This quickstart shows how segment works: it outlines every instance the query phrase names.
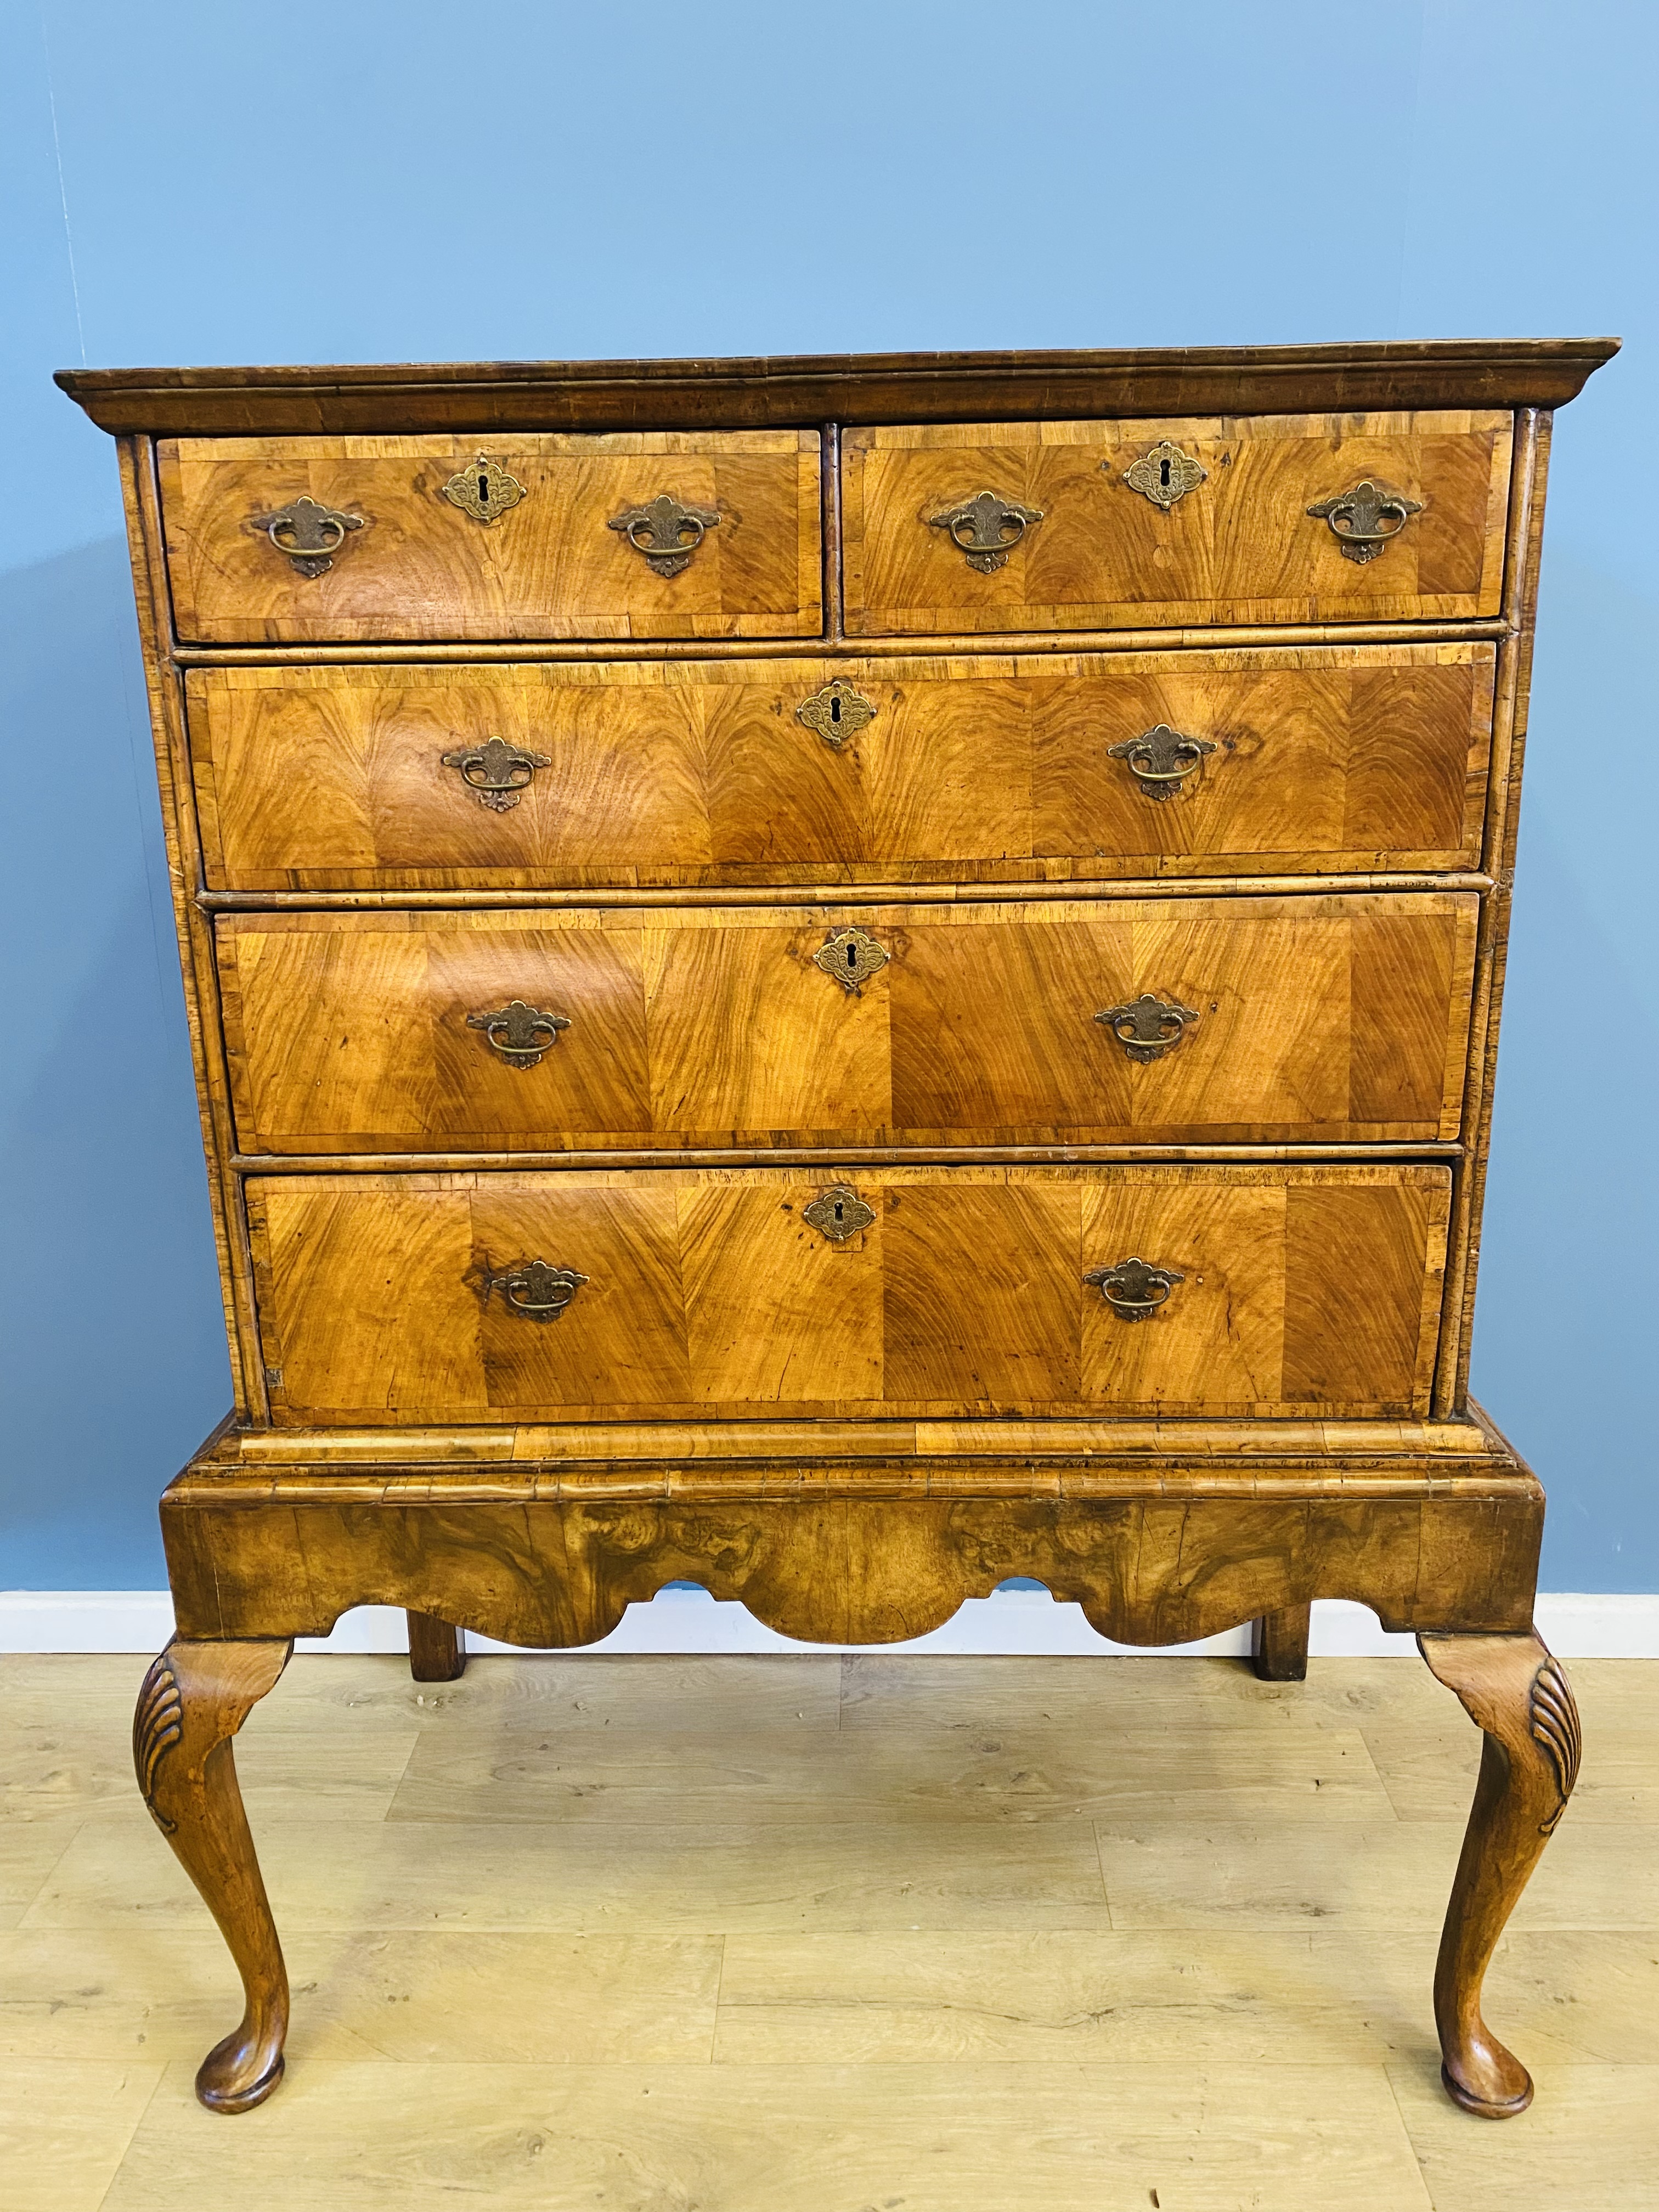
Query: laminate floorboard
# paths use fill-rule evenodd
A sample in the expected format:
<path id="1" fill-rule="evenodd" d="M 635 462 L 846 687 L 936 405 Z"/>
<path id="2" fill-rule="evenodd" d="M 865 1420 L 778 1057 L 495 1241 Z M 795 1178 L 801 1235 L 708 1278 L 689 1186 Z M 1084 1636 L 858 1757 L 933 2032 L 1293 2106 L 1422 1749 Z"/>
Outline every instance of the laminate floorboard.
<path id="1" fill-rule="evenodd" d="M 1440 2094 L 1429 1994 L 1435 1943 L 1479 1748 L 1454 1702 L 1412 1661 L 1315 1661 L 1305 1685 L 1262 1685 L 1234 1661 L 915 1659 L 871 1656 L 475 1659 L 459 1683 L 416 1686 L 395 1658 L 301 1657 L 248 1722 L 237 1755 L 295 1988 L 288 2081 L 270 2104 L 238 2120 L 204 2113 L 191 2094 L 195 2064 L 237 2012 L 234 1972 L 210 1919 L 136 1800 L 126 1744 L 139 1659 L 0 1657 L 8 1731 L 0 1752 L 0 2196 L 5 2212 L 385 2212 L 445 2196 L 521 2212 L 1659 2212 L 1659 1662 L 1582 1662 L 1572 1668 L 1585 1723 L 1583 1781 L 1492 1966 L 1488 2011 L 1536 2073 L 1537 2105 L 1500 2127 L 1462 2115 Z"/>

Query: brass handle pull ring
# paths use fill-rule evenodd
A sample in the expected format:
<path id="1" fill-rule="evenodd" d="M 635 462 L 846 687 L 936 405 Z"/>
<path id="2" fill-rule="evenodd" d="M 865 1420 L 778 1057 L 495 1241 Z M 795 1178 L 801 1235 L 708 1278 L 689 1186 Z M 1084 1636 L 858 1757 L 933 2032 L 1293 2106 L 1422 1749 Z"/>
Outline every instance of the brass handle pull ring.
<path id="1" fill-rule="evenodd" d="M 441 755 L 441 764 L 454 769 L 481 805 L 500 813 L 516 806 L 524 790 L 528 788 L 538 769 L 550 765 L 550 757 L 513 745 L 493 735 L 483 744 L 459 749 Z"/>
<path id="2" fill-rule="evenodd" d="M 485 1272 L 482 1282 L 486 1303 L 491 1291 L 500 1290 L 504 1303 L 515 1313 L 544 1324 L 556 1320 L 569 1307 L 580 1288 L 590 1279 L 568 1267 L 555 1267 L 538 1259 L 518 1264 L 501 1273 Z"/>
<path id="3" fill-rule="evenodd" d="M 687 505 L 664 492 L 648 502 L 611 520 L 606 526 L 623 534 L 655 574 L 671 579 L 683 573 L 702 543 L 708 530 L 720 524 L 720 512 Z"/>
<path id="4" fill-rule="evenodd" d="M 1177 1047 L 1200 1019 L 1196 1011 L 1145 992 L 1134 1000 L 1097 1012 L 1093 1018 L 1109 1030 L 1124 1048 L 1129 1058 L 1141 1064 L 1151 1063 Z"/>
<path id="5" fill-rule="evenodd" d="M 328 571 L 348 534 L 365 527 L 365 518 L 331 509 L 307 495 L 301 495 L 280 510 L 254 518 L 255 525 L 264 531 L 275 550 L 289 560 L 300 574 L 312 580 Z"/>
<path id="6" fill-rule="evenodd" d="M 483 1033 L 488 1044 L 507 1064 L 519 1069 L 533 1068 L 556 1042 L 559 1032 L 571 1026 L 569 1018 L 561 1014 L 545 1012 L 517 998 L 494 1013 L 472 1013 L 466 1017 L 466 1025 Z"/>
<path id="7" fill-rule="evenodd" d="M 1178 732 L 1162 722 L 1136 736 L 1108 748 L 1108 757 L 1125 760 L 1145 794 L 1163 801 L 1174 795 L 1183 778 L 1197 767 L 1201 758 L 1217 750 L 1213 742 Z"/>
<path id="8" fill-rule="evenodd" d="M 1021 543 L 1029 527 L 1042 521 L 1044 514 L 987 490 L 927 519 L 929 527 L 945 531 L 953 544 L 964 554 L 970 567 L 981 573 L 991 573 L 1005 566 L 1010 552 Z"/>
<path id="9" fill-rule="evenodd" d="M 1121 1319 L 1133 1322 L 1148 1319 L 1168 1302 L 1174 1287 L 1186 1279 L 1182 1273 L 1151 1265 L 1133 1255 L 1111 1266 L 1095 1268 L 1085 1274 L 1084 1281 L 1100 1289 L 1103 1298 Z"/>
<path id="10" fill-rule="evenodd" d="M 1311 517 L 1323 519 L 1339 540 L 1344 556 L 1363 565 L 1376 558 L 1404 528 L 1412 516 L 1422 511 L 1422 504 L 1370 479 L 1363 480 L 1347 493 L 1316 501 L 1305 511 Z"/>

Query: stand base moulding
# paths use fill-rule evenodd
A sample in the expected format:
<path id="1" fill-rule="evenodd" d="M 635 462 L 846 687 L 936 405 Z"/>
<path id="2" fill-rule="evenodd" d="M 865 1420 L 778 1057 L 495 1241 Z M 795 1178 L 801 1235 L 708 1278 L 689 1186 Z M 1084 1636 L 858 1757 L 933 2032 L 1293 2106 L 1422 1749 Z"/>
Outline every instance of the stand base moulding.
<path id="1" fill-rule="evenodd" d="M 1446 2089 L 1473 2114 L 1517 2113 L 1533 2086 L 1480 2011 L 1492 1951 L 1574 1787 L 1580 1741 L 1571 1688 L 1532 1626 L 1544 1495 L 1467 1389 L 1551 418 L 1613 346 L 1583 342 L 453 368 L 73 372 L 59 381 L 118 441 L 237 1399 L 161 1503 L 177 1634 L 144 1680 L 133 1742 L 145 1802 L 215 1915 L 244 1981 L 243 2021 L 203 2062 L 198 2094 L 222 2112 L 256 2106 L 282 2077 L 289 1985 L 237 1784 L 232 1741 L 293 1650 L 357 1605 L 404 1607 L 417 1679 L 459 1675 L 465 1629 L 532 1650 L 591 1645 L 670 1580 L 690 1579 L 795 1639 L 877 1645 L 922 1635 L 1010 1577 L 1032 1577 L 1120 1644 L 1165 1646 L 1253 1623 L 1259 1675 L 1299 1679 L 1315 1599 L 1350 1599 L 1406 1632 L 1485 1736 L 1434 1985 Z"/>

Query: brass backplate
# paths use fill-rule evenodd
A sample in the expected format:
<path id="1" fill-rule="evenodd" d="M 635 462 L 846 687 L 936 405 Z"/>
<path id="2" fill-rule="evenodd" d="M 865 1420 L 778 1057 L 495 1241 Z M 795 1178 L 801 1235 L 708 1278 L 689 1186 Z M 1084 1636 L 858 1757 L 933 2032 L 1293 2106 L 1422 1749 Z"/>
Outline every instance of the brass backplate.
<path id="1" fill-rule="evenodd" d="M 930 527 L 945 531 L 972 568 L 984 574 L 1004 567 L 1010 553 L 1023 539 L 1028 529 L 1043 520 L 1043 513 L 985 489 L 969 498 L 926 519 Z"/>
<path id="2" fill-rule="evenodd" d="M 443 496 L 481 524 L 492 524 L 528 496 L 526 487 L 503 468 L 480 452 L 473 464 L 458 471 L 442 486 Z"/>
<path id="3" fill-rule="evenodd" d="M 690 506 L 665 492 L 642 505 L 611 520 L 606 526 L 623 534 L 655 574 L 671 579 L 685 571 L 708 530 L 719 525 L 722 518 L 717 510 Z"/>
<path id="4" fill-rule="evenodd" d="M 1200 1018 L 1195 1011 L 1145 992 L 1135 1000 L 1097 1012 L 1093 1018 L 1112 1032 L 1131 1059 L 1144 1065 L 1152 1062 L 1176 1048 Z"/>
<path id="5" fill-rule="evenodd" d="M 874 1211 L 849 1185 L 837 1184 L 826 1188 L 818 1197 L 802 1210 L 802 1219 L 832 1243 L 842 1243 L 871 1227 L 876 1218 Z"/>
<path id="6" fill-rule="evenodd" d="M 1195 459 L 1169 441 L 1160 441 L 1123 472 L 1123 482 L 1165 512 L 1207 478 L 1207 472 Z"/>
<path id="7" fill-rule="evenodd" d="M 1421 512 L 1423 504 L 1370 478 L 1363 480 L 1346 493 L 1319 501 L 1305 510 L 1310 518 L 1323 519 L 1339 540 L 1344 558 L 1365 565 L 1381 556 L 1392 538 L 1399 535 L 1413 515 Z"/>
<path id="8" fill-rule="evenodd" d="M 812 957 L 815 963 L 840 983 L 848 994 L 858 994 L 863 983 L 890 962 L 890 955 L 872 936 L 855 925 L 836 931 Z"/>
<path id="9" fill-rule="evenodd" d="M 253 526 L 264 531 L 276 550 L 289 558 L 296 573 L 313 580 L 327 572 L 348 535 L 366 527 L 365 518 L 331 508 L 302 494 L 281 509 L 253 518 Z"/>
<path id="10" fill-rule="evenodd" d="M 520 1069 L 534 1068 L 557 1042 L 558 1032 L 571 1026 L 569 1018 L 533 1007 L 517 998 L 495 1012 L 471 1013 L 466 1017 L 466 1026 L 483 1032 L 489 1046 L 509 1066 Z"/>
<path id="11" fill-rule="evenodd" d="M 569 1306 L 580 1288 L 590 1280 L 586 1276 L 568 1267 L 552 1266 L 538 1258 L 496 1273 L 485 1267 L 479 1279 L 486 1304 L 492 1291 L 500 1291 L 504 1303 L 515 1313 L 544 1324 L 557 1319 Z"/>
<path id="12" fill-rule="evenodd" d="M 1112 1265 L 1092 1269 L 1083 1277 L 1085 1282 L 1098 1288 L 1104 1300 L 1121 1318 L 1131 1322 L 1147 1320 L 1167 1302 L 1174 1287 L 1186 1279 L 1182 1273 L 1151 1265 L 1135 1255 Z"/>
<path id="13" fill-rule="evenodd" d="M 797 719 L 836 750 L 873 720 L 878 711 L 873 702 L 848 683 L 836 678 L 796 707 Z"/>
<path id="14" fill-rule="evenodd" d="M 457 749 L 441 756 L 441 764 L 454 769 L 481 805 L 500 813 L 518 806 L 523 793 L 532 783 L 536 769 L 551 765 L 550 757 L 513 745 L 493 735 L 482 744 Z"/>

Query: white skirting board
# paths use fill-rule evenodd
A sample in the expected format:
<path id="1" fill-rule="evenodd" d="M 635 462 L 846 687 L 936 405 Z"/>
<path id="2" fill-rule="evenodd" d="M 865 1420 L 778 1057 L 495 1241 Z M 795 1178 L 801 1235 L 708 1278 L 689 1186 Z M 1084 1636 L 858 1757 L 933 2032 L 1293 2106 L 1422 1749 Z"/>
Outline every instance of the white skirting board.
<path id="1" fill-rule="evenodd" d="M 986 1599 L 967 1601 L 950 1622 L 912 1641 L 875 1647 L 800 1644 L 762 1625 L 738 1603 L 715 1601 L 700 1588 L 670 1584 L 647 1604 L 634 1604 L 610 1638 L 582 1650 L 591 1653 L 768 1653 L 877 1649 L 891 1653 L 977 1656 L 1091 1656 L 1133 1650 L 1096 1635 L 1076 1604 L 1055 1602 L 1040 1585 L 1005 1585 Z M 173 1620 L 167 1591 L 0 1591 L 0 1653 L 156 1652 L 169 1640 Z M 1561 1657 L 1659 1657 L 1659 1595 L 1539 1594 L 1534 1618 L 1547 1644 Z M 1412 1656 L 1416 1650 L 1411 1635 L 1385 1633 L 1369 1609 L 1346 1601 L 1319 1601 L 1314 1607 L 1310 1650 L 1317 1656 Z M 302 1639 L 301 1650 L 399 1653 L 407 1650 L 404 1615 L 394 1608 L 371 1606 L 345 1615 L 327 1639 Z M 1248 1654 L 1250 1632 L 1247 1626 L 1195 1644 L 1160 1648 L 1156 1656 L 1226 1656 Z M 471 1632 L 467 1648 L 477 1654 L 512 1649 Z"/>

